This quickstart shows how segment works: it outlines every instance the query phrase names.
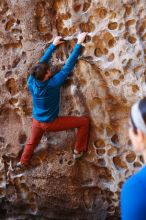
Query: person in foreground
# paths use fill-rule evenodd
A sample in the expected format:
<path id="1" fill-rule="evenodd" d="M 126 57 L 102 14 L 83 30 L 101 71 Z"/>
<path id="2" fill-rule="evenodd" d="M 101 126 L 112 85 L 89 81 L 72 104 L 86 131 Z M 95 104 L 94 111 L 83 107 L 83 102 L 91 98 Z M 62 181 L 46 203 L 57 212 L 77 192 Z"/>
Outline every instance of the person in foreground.
<path id="1" fill-rule="evenodd" d="M 141 170 L 129 178 L 124 184 L 122 188 L 121 195 L 121 210 L 122 220 L 146 220 L 146 166 L 144 166 Z M 143 155 L 144 161 L 146 164 L 146 98 L 143 98 L 143 99 L 137 102 L 133 105 L 131 109 L 129 131 L 129 135 L 134 148 L 134 151 Z"/>
<path id="2" fill-rule="evenodd" d="M 77 137 L 73 153 L 73 158 L 76 159 L 82 157 L 83 153 L 87 151 L 88 138 L 89 126 L 89 118 L 86 116 L 58 116 L 59 112 L 60 89 L 62 85 L 74 67 L 80 54 L 81 48 L 87 34 L 84 32 L 80 34 L 79 33 L 77 42 L 71 54 L 66 63 L 60 71 L 54 74 L 50 69 L 48 62 L 57 45 L 61 44 L 64 42 L 61 36 L 57 36 L 46 51 L 40 60 L 40 62 L 33 67 L 30 75 L 27 82 L 28 87 L 30 91 L 32 97 L 33 113 L 33 120 L 31 134 L 29 139 L 24 149 L 20 160 L 16 166 L 20 168 L 28 166 L 34 151 L 36 147 L 39 143 L 45 131 L 46 132 L 56 132 L 74 128 L 77 128 Z"/>

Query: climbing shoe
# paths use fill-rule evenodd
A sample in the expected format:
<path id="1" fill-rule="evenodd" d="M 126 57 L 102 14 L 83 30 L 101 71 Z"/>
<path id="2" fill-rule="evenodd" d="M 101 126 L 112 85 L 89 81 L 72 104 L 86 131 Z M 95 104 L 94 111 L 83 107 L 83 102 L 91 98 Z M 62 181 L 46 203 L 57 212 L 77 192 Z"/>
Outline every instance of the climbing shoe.
<path id="1" fill-rule="evenodd" d="M 84 152 L 82 151 L 79 153 L 78 153 L 74 151 L 73 154 L 73 158 L 76 159 L 74 160 L 79 159 L 83 156 Z"/>

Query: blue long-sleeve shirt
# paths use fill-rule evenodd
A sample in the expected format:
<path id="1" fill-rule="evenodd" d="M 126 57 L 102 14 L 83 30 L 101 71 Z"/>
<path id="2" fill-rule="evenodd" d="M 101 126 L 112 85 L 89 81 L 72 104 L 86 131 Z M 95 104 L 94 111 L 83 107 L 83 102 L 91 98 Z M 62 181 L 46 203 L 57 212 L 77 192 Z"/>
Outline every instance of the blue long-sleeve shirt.
<path id="1" fill-rule="evenodd" d="M 121 212 L 122 220 L 146 220 L 146 166 L 143 168 L 137 173 L 129 178 L 124 184 L 122 188 L 121 195 Z"/>
<path id="2" fill-rule="evenodd" d="M 30 75 L 28 79 L 27 84 L 32 96 L 33 108 L 33 119 L 34 117 L 37 121 L 44 122 L 48 122 L 52 121 L 58 116 L 59 112 L 60 93 L 60 89 L 62 85 L 74 67 L 77 61 L 78 56 L 80 55 L 81 44 L 76 44 L 71 54 L 66 63 L 63 67 L 59 72 L 49 79 L 41 82 L 37 80 L 31 75 Z M 47 62 L 48 62 L 51 57 L 51 56 L 55 49 L 56 48 L 54 44 L 51 44 L 44 54 L 40 60 L 40 63 Z"/>

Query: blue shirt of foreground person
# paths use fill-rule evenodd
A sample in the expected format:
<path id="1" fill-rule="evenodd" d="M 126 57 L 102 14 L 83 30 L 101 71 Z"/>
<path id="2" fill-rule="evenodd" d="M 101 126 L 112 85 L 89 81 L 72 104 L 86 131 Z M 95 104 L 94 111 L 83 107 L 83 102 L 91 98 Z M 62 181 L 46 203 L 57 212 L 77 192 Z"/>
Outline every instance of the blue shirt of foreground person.
<path id="1" fill-rule="evenodd" d="M 146 220 L 146 166 L 144 166 L 141 170 L 129 178 L 124 184 L 122 188 L 121 195 L 121 210 L 122 220 Z M 130 123 L 129 131 L 129 135 L 132 142 L 133 148 L 134 146 L 134 151 L 139 153 L 143 155 L 144 161 L 146 164 L 146 98 L 143 98 L 143 99 L 134 104 L 131 109 L 131 115 L 129 123 Z"/>

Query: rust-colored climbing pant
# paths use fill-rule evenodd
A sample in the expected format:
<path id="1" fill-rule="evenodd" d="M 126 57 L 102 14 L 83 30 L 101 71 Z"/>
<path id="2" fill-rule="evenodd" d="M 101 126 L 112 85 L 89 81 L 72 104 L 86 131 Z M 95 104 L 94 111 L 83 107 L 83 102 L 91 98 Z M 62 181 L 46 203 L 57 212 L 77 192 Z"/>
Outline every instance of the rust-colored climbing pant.
<path id="1" fill-rule="evenodd" d="M 54 121 L 50 122 L 40 122 L 34 119 L 33 120 L 31 134 L 29 139 L 25 147 L 21 157 L 21 163 L 28 165 L 30 161 L 32 156 L 35 149 L 39 143 L 42 137 L 44 132 L 56 132 L 63 131 L 69 129 L 77 128 L 77 133 L 76 138 L 75 149 L 79 152 L 83 151 L 87 151 L 88 138 L 89 128 L 89 118 L 85 116 L 77 117 L 79 116 L 60 116 L 62 117 L 57 117 Z"/>

